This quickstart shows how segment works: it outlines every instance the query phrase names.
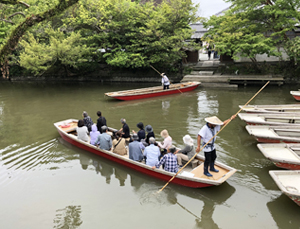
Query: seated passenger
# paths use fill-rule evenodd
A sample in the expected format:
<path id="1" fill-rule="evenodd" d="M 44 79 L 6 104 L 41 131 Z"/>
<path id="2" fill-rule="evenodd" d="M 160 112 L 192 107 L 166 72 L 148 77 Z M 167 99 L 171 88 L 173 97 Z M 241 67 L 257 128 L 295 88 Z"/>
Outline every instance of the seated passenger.
<path id="1" fill-rule="evenodd" d="M 149 141 L 150 137 L 156 138 L 155 137 L 152 126 L 151 125 L 147 125 L 145 128 L 145 131 L 147 132 L 146 141 L 146 142 L 149 146 Z"/>
<path id="2" fill-rule="evenodd" d="M 164 139 L 164 140 L 161 144 L 159 141 L 158 145 L 162 150 L 163 148 L 164 155 L 167 151 L 167 147 L 168 149 L 172 144 L 172 139 L 169 135 L 167 130 L 165 129 L 163 130 L 162 130 L 160 134 Z"/>
<path id="3" fill-rule="evenodd" d="M 137 134 L 139 139 L 138 138 L 139 143 L 141 140 L 146 138 L 144 127 L 143 123 L 141 122 L 140 121 L 137 125 L 137 126 L 139 129 L 138 133 Z M 133 129 L 132 131 L 134 133 L 136 133 Z"/>
<path id="4" fill-rule="evenodd" d="M 102 134 L 99 135 L 96 141 L 96 145 L 99 146 L 100 149 L 107 150 L 111 150 L 112 146 L 112 140 L 110 135 L 106 133 L 108 132 L 108 130 L 107 126 L 102 126 L 101 128 L 102 130 Z"/>
<path id="5" fill-rule="evenodd" d="M 143 155 L 140 142 L 138 142 L 138 138 L 137 134 L 133 134 L 132 137 L 133 138 L 133 142 L 129 143 L 129 158 L 132 160 L 136 161 L 140 161 L 140 162 L 142 161 L 144 156 Z"/>
<path id="6" fill-rule="evenodd" d="M 150 145 L 146 147 L 144 151 L 144 155 L 146 158 L 146 165 L 153 166 L 154 166 L 158 163 L 158 159 L 161 153 L 159 147 L 154 145 L 155 141 L 156 140 L 152 137 L 150 137 L 149 141 Z"/>
<path id="7" fill-rule="evenodd" d="M 83 115 L 84 119 L 83 118 L 84 124 L 88 129 L 88 131 L 91 131 L 91 126 L 93 125 L 93 121 L 92 120 L 86 111 L 84 111 L 82 115 Z"/>
<path id="8" fill-rule="evenodd" d="M 97 128 L 96 124 L 93 124 L 92 127 L 92 132 L 91 130 L 90 135 L 91 141 L 90 139 L 90 144 L 95 145 L 97 139 L 100 134 L 100 133 Z"/>
<path id="9" fill-rule="evenodd" d="M 126 143 L 125 139 L 121 137 L 122 133 L 121 132 L 117 132 L 116 134 L 116 138 L 112 141 L 113 148 L 113 152 L 120 155 L 126 155 L 127 153 L 126 147 Z"/>
<path id="10" fill-rule="evenodd" d="M 105 125 L 106 127 L 107 125 L 106 120 L 104 116 L 103 117 L 101 111 L 97 111 L 97 115 L 99 118 L 97 120 L 97 124 L 98 132 L 99 130 L 101 134 L 101 127 Z"/>
<path id="11" fill-rule="evenodd" d="M 181 150 L 178 151 L 176 155 L 177 155 L 177 158 L 179 167 L 182 167 L 182 159 L 186 161 L 188 161 L 196 154 L 194 145 L 193 140 L 190 136 L 191 135 L 186 135 L 183 137 L 183 141 L 185 145 L 185 148 Z"/>
<path id="12" fill-rule="evenodd" d="M 76 128 L 77 136 L 78 139 L 83 141 L 87 142 L 89 141 L 88 132 L 88 128 L 84 125 L 84 121 L 83 120 L 79 120 Z"/>
<path id="13" fill-rule="evenodd" d="M 154 166 L 152 167 L 153 169 L 158 168 L 162 165 L 164 165 L 164 170 L 170 172 L 176 173 L 178 172 L 177 157 L 174 153 L 176 152 L 176 148 L 173 146 L 172 146 L 167 149 L 167 154 L 163 156 L 161 160 Z"/>
<path id="14" fill-rule="evenodd" d="M 120 120 L 123 125 L 121 129 L 119 130 L 122 131 L 122 137 L 125 138 L 130 138 L 130 130 L 128 125 L 127 124 L 125 119 L 123 118 Z"/>

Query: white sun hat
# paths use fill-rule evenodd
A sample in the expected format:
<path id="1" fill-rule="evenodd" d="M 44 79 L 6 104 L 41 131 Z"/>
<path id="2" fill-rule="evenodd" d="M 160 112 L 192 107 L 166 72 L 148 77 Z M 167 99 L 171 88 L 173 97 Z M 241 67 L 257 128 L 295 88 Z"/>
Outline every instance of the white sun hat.
<path id="1" fill-rule="evenodd" d="M 223 125 L 224 124 L 218 117 L 214 116 L 213 117 L 209 117 L 205 118 L 205 121 L 211 124 L 216 125 Z"/>

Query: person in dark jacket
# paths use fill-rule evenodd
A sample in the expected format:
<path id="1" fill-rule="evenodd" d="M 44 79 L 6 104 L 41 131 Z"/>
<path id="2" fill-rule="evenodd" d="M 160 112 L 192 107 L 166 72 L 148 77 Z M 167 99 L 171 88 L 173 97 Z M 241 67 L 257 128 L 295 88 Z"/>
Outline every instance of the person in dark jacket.
<path id="1" fill-rule="evenodd" d="M 149 146 L 150 145 L 149 142 L 149 138 L 151 137 L 155 138 L 155 137 L 152 126 L 151 125 L 147 125 L 145 128 L 146 133 L 147 131 L 146 142 Z"/>
<path id="2" fill-rule="evenodd" d="M 127 124 L 125 119 L 124 118 L 120 118 L 122 119 L 120 120 L 123 125 L 123 127 L 119 130 L 123 132 L 122 135 L 123 138 L 130 138 L 130 130 L 128 125 Z"/>
<path id="3" fill-rule="evenodd" d="M 107 123 L 105 117 L 103 117 L 101 111 L 97 111 L 97 115 L 99 118 L 97 120 L 97 124 L 98 132 L 99 130 L 101 134 L 102 132 L 101 127 L 103 126 L 107 126 Z"/>
<path id="4" fill-rule="evenodd" d="M 84 111 L 82 115 L 83 115 L 84 119 L 83 118 L 84 124 L 88 129 L 89 133 L 92 129 L 91 128 L 93 124 L 93 121 L 92 120 L 86 111 Z"/>
<path id="5" fill-rule="evenodd" d="M 141 140 L 146 138 L 144 127 L 143 123 L 141 122 L 140 121 L 137 125 L 137 126 L 139 129 L 139 131 L 137 133 L 139 139 L 138 138 L 139 143 Z M 134 133 L 136 133 L 133 129 L 132 131 Z"/>

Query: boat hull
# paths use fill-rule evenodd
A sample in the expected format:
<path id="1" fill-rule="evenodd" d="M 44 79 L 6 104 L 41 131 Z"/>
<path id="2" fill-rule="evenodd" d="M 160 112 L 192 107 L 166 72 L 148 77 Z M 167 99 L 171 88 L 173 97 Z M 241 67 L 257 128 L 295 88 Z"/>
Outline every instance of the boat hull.
<path id="1" fill-rule="evenodd" d="M 103 157 L 120 164 L 153 177 L 166 181 L 169 181 L 175 174 L 167 172 L 163 170 L 158 169 L 154 169 L 139 162 L 136 162 L 129 159 L 124 159 L 120 156 L 109 151 L 102 150 L 82 141 L 75 139 L 75 137 L 63 131 L 55 124 L 56 127 L 60 135 L 64 140 L 77 147 L 87 151 Z M 221 178 L 217 180 L 212 179 L 208 178 L 207 179 L 191 178 L 180 175 L 177 175 L 171 182 L 171 183 L 183 186 L 194 188 L 202 188 L 206 187 L 219 185 L 226 181 L 228 178 L 236 172 L 236 170 L 227 166 L 225 166 L 228 171 L 226 175 Z"/>
<path id="2" fill-rule="evenodd" d="M 172 88 L 155 92 L 145 93 L 143 94 L 141 93 L 129 95 L 114 95 L 114 93 L 106 93 L 107 96 L 120 100 L 127 101 L 134 100 L 143 99 L 161 96 L 169 95 L 187 92 L 194 90 L 200 85 L 200 83 L 196 83 L 194 84 L 186 87 L 180 88 Z"/>
<path id="3" fill-rule="evenodd" d="M 298 164 L 286 163 L 282 162 L 278 162 L 271 160 L 277 167 L 286 169 L 291 170 L 300 170 L 300 165 Z"/>
<path id="4" fill-rule="evenodd" d="M 298 91 L 290 91 L 290 94 L 296 99 L 294 100 L 300 101 L 300 92 Z"/>

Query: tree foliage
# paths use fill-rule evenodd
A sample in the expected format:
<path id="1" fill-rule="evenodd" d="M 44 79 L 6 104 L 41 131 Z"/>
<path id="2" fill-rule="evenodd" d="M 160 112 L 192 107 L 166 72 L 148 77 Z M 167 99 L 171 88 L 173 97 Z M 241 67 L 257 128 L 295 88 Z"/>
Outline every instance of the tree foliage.
<path id="1" fill-rule="evenodd" d="M 20 65 L 34 73 L 36 75 L 42 73 L 52 67 L 56 62 L 67 67 L 71 67 L 76 68 L 79 63 L 85 62 L 88 60 L 84 56 L 89 52 L 89 48 L 82 44 L 82 40 L 81 36 L 79 32 L 74 32 L 67 35 L 60 31 L 50 28 L 45 31 L 44 36 L 48 38 L 48 42 L 41 42 L 37 39 L 30 33 L 28 35 L 28 39 L 20 41 L 20 45 L 24 47 L 23 51 L 20 54 Z"/>
<path id="2" fill-rule="evenodd" d="M 43 3 L 41 7 L 32 7 L 30 11 L 34 12 L 31 14 L 27 14 L 26 19 L 18 23 L 18 25 L 13 29 L 5 42 L 3 46 L 1 46 L 0 53 L 0 63 L 2 66 L 1 68 L 3 77 L 8 77 L 9 72 L 8 61 L 8 57 L 17 46 L 20 39 L 28 29 L 37 24 L 43 21 L 48 20 L 54 16 L 59 14 L 63 12 L 67 8 L 73 5 L 79 1 L 77 0 L 61 0 L 57 1 L 48 1 Z M 16 1 L 10 0 L 12 1 L 0 1 L 0 3 L 6 4 L 10 4 L 14 5 L 20 3 L 20 1 Z M 40 1 L 35 1 L 38 3 Z"/>
<path id="3" fill-rule="evenodd" d="M 96 50 L 100 49 L 106 51 L 97 53 L 98 58 L 103 58 L 109 65 L 118 67 L 135 68 L 149 66 L 149 64 L 160 63 L 170 64 L 179 60 L 185 55 L 183 49 L 189 46 L 183 42 L 191 37 L 192 31 L 188 24 L 195 20 L 195 10 L 190 1 L 183 0 L 163 1 L 160 5 L 156 6 L 151 2 L 140 3 L 127 0 L 84 0 L 74 13 L 73 17 L 65 19 L 66 24 L 78 28 L 84 28 L 88 36 L 90 43 Z"/>
<path id="4" fill-rule="evenodd" d="M 206 36 L 208 40 L 216 45 L 220 53 L 232 55 L 235 59 L 239 58 L 239 55 L 249 57 L 252 61 L 256 61 L 255 57 L 256 55 L 265 53 L 271 56 L 280 56 L 279 47 L 289 40 L 287 33 L 293 30 L 298 23 L 300 18 L 298 10 L 300 5 L 300 0 L 267 0 L 263 1 L 259 0 L 226 0 L 233 4 L 230 10 L 226 12 L 224 16 L 218 17 L 214 16 L 208 21 L 204 23 L 207 28 L 210 28 Z"/>

